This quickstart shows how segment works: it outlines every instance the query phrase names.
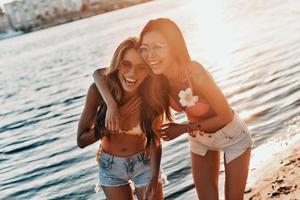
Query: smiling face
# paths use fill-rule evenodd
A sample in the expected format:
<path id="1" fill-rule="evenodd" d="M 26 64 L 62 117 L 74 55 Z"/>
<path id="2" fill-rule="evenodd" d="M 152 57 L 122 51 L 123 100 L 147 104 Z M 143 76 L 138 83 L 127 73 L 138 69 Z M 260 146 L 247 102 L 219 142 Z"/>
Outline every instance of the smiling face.
<path id="1" fill-rule="evenodd" d="M 122 86 L 122 87 L 125 91 L 126 92 L 131 94 L 137 92 L 138 88 L 144 80 L 147 77 L 149 68 L 137 50 L 131 48 L 127 50 L 119 64 L 118 77 Z"/>
<path id="2" fill-rule="evenodd" d="M 140 52 L 144 59 L 150 67 L 155 74 L 166 74 L 173 62 L 172 55 L 170 48 L 166 40 L 163 36 L 163 35 L 158 32 L 152 31 L 145 33 L 145 35 L 143 36 L 140 48 Z"/>

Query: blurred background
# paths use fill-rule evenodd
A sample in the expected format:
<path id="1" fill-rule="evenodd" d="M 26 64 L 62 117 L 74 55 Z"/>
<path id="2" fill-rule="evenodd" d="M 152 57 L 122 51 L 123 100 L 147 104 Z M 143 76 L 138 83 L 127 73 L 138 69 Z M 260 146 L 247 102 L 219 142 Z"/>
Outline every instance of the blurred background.
<path id="1" fill-rule="evenodd" d="M 175 21 L 183 32 L 191 57 L 204 65 L 212 74 L 227 97 L 231 105 L 249 125 L 254 142 L 252 161 L 263 160 L 280 148 L 284 148 L 300 131 L 300 1 L 290 0 L 255 0 L 251 1 L 233 0 L 221 1 L 175 0 L 136 1 L 64 0 L 64 4 L 54 4 L 58 1 L 44 0 L 6 1 L 2 0 L 0 16 L 0 99 L 0 199 L 105 199 L 103 192 L 95 193 L 94 189 L 98 172 L 95 155 L 98 144 L 91 145 L 83 150 L 78 148 L 76 142 L 77 123 L 83 108 L 88 87 L 93 81 L 92 74 L 95 69 L 108 66 L 113 53 L 118 44 L 129 36 L 137 36 L 148 20 L 159 17 L 168 17 Z M 164 187 L 165 199 L 197 199 L 191 173 L 187 136 L 182 136 L 163 145 L 162 168 L 170 183 Z M 224 175 L 221 169 L 220 195 L 222 200 Z M 256 169 L 262 162 L 252 162 L 250 171 Z M 177 121 L 184 121 L 186 117 L 182 114 L 176 114 Z M 254 178 L 250 176 L 249 181 Z"/>

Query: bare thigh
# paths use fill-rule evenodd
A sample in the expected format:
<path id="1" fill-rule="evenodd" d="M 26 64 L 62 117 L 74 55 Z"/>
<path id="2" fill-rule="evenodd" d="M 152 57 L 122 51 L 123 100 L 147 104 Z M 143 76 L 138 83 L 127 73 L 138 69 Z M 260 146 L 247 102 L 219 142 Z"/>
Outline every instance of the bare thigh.
<path id="1" fill-rule="evenodd" d="M 229 164 L 225 164 L 225 199 L 228 200 L 243 200 L 245 188 L 248 176 L 249 165 L 251 153 L 251 149 L 249 147 L 242 155 L 228 163 Z"/>
<path id="2" fill-rule="evenodd" d="M 129 184 L 127 185 L 115 187 L 112 187 L 102 186 L 104 192 L 107 199 L 108 200 L 133 200 L 133 193 L 131 188 Z"/>
<path id="3" fill-rule="evenodd" d="M 162 183 L 159 182 L 157 188 L 157 189 L 153 198 L 151 199 L 154 200 L 163 200 L 163 188 Z M 139 188 L 137 188 L 135 189 L 137 197 L 138 197 L 138 200 L 142 200 L 146 189 L 146 185 L 145 187 Z"/>
<path id="4" fill-rule="evenodd" d="M 216 200 L 218 199 L 218 182 L 220 166 L 220 152 L 216 151 L 207 151 L 206 155 L 204 156 L 199 155 L 192 152 L 191 151 L 192 168 L 192 172 L 194 181 L 199 199 L 203 199 Z"/>

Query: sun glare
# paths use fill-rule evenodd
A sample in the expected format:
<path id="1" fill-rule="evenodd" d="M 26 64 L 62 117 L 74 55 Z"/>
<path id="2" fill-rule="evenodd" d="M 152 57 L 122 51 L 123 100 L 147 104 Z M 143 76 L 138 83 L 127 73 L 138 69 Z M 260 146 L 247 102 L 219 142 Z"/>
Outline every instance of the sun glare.
<path id="1" fill-rule="evenodd" d="M 230 72 L 233 66 L 233 62 L 230 53 L 234 43 L 233 39 L 234 31 L 228 22 L 226 22 L 224 12 L 223 3 L 221 0 L 209 1 L 205 1 L 193 0 L 190 5 L 189 9 L 187 10 L 187 14 L 191 16 L 195 22 L 195 27 L 194 27 L 199 34 L 197 40 L 202 51 L 201 53 L 204 54 L 205 60 L 208 60 L 209 63 L 221 69 L 222 73 L 226 76 L 226 74 Z"/>

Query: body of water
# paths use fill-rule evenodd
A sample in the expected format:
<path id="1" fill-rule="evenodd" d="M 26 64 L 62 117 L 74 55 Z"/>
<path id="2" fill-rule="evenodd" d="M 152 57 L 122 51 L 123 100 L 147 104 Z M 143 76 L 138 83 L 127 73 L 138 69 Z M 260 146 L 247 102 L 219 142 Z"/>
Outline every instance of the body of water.
<path id="1" fill-rule="evenodd" d="M 93 82 L 92 73 L 96 68 L 107 66 L 117 45 L 128 36 L 137 36 L 149 19 L 160 17 L 170 17 L 181 27 L 192 58 L 203 64 L 212 74 L 234 108 L 248 124 L 254 141 L 254 150 L 271 141 L 284 141 L 300 132 L 300 1 L 289 0 L 245 1 L 240 0 L 216 1 L 196 1 L 164 0 L 150 2 L 35 32 L 0 41 L 0 199 L 104 199 L 104 193 L 94 193 L 94 186 L 97 180 L 97 165 L 95 159 L 95 152 L 98 144 L 91 145 L 83 150 L 78 148 L 76 142 L 77 124 L 82 111 L 88 87 Z M 196 192 L 193 184 L 187 137 L 182 136 L 163 145 L 162 167 L 170 182 L 164 189 L 165 199 L 197 199 Z M 178 120 L 184 120 L 184 115 L 177 115 Z"/>

